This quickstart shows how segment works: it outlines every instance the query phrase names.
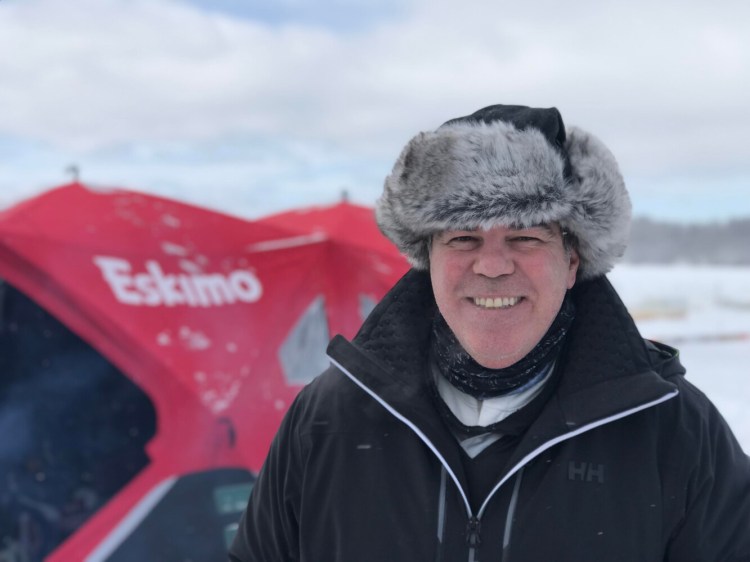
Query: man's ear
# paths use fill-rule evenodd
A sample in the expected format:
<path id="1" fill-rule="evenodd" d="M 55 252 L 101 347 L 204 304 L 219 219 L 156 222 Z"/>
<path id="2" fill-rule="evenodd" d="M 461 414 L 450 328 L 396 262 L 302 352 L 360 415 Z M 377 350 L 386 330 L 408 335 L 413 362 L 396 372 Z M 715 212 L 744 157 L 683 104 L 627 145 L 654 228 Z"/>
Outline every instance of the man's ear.
<path id="1" fill-rule="evenodd" d="M 567 287 L 568 289 L 572 288 L 575 283 L 577 274 L 580 264 L 580 256 L 575 248 L 571 248 L 568 252 L 569 266 L 569 270 Z"/>

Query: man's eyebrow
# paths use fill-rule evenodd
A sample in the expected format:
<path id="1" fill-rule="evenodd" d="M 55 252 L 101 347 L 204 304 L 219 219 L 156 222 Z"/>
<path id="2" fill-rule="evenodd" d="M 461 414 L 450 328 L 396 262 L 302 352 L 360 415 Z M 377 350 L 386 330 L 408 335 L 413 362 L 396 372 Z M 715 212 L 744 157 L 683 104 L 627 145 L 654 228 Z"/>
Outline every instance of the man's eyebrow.
<path id="1" fill-rule="evenodd" d="M 545 231 L 549 234 L 553 236 L 557 234 L 557 231 L 550 224 L 544 223 L 534 225 L 526 226 L 519 226 L 511 227 L 515 230 L 522 230 L 541 229 Z"/>
<path id="2" fill-rule="evenodd" d="M 478 228 L 451 228 L 453 229 L 448 229 L 435 233 L 439 236 L 443 236 L 460 232 L 472 233 L 481 230 Z"/>

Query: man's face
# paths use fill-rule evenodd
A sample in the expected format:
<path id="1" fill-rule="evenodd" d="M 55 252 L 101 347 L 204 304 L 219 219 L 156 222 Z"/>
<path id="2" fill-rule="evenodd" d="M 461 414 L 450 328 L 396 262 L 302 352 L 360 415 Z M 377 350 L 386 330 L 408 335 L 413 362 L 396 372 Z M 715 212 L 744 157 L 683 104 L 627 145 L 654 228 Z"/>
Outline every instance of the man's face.
<path id="1" fill-rule="evenodd" d="M 529 353 L 545 334 L 559 311 L 566 292 L 574 284 L 579 261 L 576 250 L 566 250 L 563 245 L 562 234 L 557 224 L 522 229 L 497 226 L 487 230 L 463 231 L 446 231 L 433 237 L 430 256 L 430 274 L 435 297 L 439 310 L 463 347 L 478 363 L 489 368 L 502 368 L 512 365 Z"/>

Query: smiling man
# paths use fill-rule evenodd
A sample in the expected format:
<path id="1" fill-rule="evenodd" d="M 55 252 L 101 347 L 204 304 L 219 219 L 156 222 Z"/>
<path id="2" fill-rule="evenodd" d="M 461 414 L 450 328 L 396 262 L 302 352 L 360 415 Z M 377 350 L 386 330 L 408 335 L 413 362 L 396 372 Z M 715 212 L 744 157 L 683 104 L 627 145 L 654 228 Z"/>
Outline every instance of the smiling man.
<path id="1" fill-rule="evenodd" d="M 630 201 L 615 159 L 599 140 L 578 128 L 565 128 L 558 110 L 495 105 L 412 138 L 387 178 L 376 212 L 381 229 L 411 261 L 413 267 L 373 311 L 352 343 L 337 336 L 328 348 L 333 366 L 300 392 L 278 432 L 252 494 L 230 554 L 231 561 L 505 561 L 750 561 L 750 462 L 712 403 L 686 380 L 675 349 L 643 339 L 605 275 L 625 250 L 630 220 Z"/>
<path id="2" fill-rule="evenodd" d="M 430 258 L 430 276 L 435 297 L 440 313 L 463 348 L 479 363 L 490 368 L 508 367 L 525 357 L 542 338 L 559 312 L 566 293 L 574 284 L 579 261 L 577 251 L 564 248 L 562 232 L 556 224 L 520 229 L 496 226 L 486 230 L 464 231 L 445 231 L 433 237 Z"/>

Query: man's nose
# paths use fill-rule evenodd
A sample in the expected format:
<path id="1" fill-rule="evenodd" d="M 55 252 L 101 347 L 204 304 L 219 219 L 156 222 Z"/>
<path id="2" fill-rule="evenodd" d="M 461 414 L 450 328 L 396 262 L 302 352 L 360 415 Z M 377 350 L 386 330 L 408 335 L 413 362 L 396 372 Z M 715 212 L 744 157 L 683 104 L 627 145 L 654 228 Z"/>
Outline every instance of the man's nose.
<path id="1" fill-rule="evenodd" d="M 515 265 L 512 254 L 506 244 L 502 243 L 498 244 L 483 244 L 477 251 L 473 266 L 473 270 L 476 274 L 491 278 L 512 274 L 515 269 Z"/>

